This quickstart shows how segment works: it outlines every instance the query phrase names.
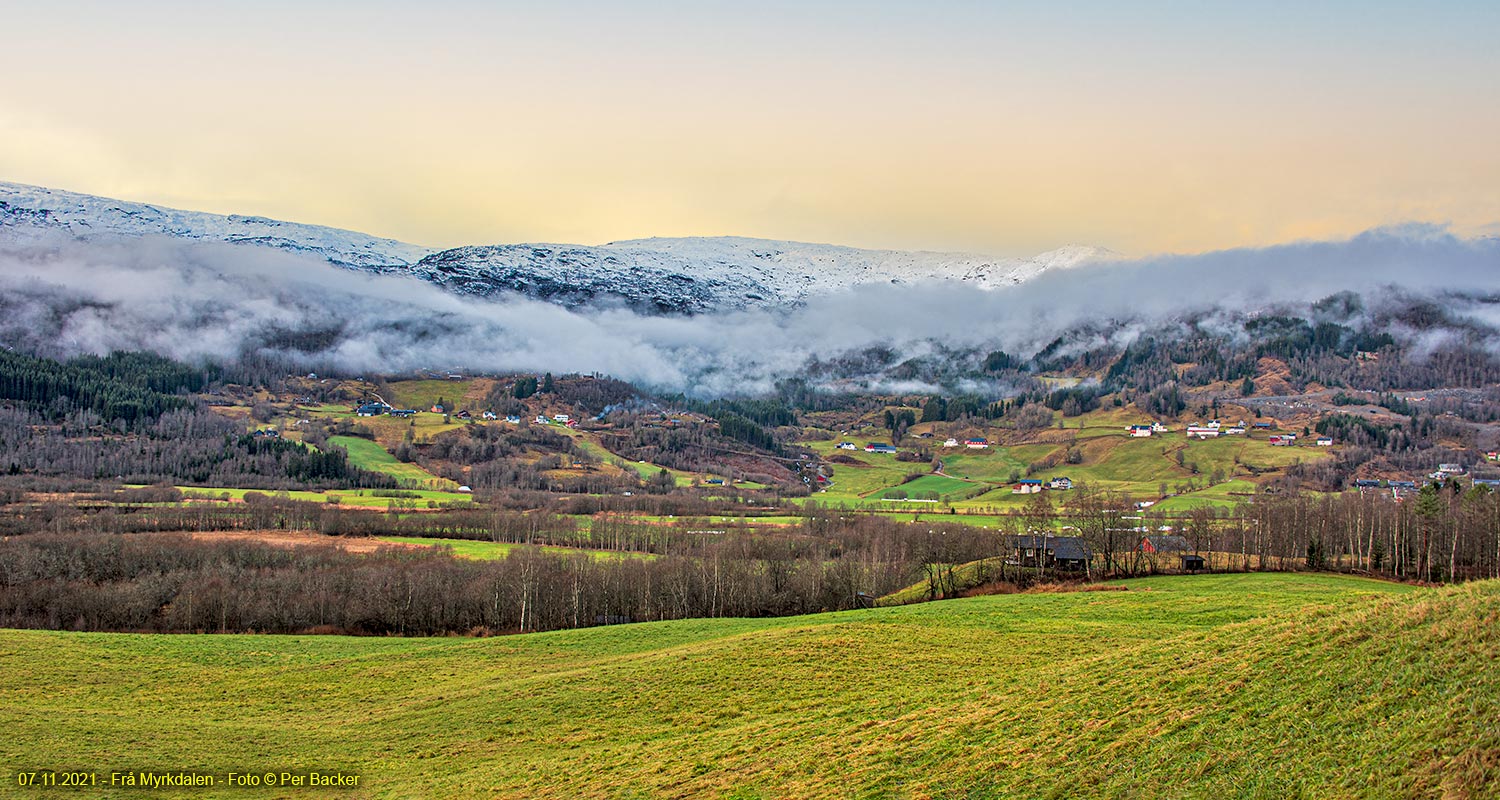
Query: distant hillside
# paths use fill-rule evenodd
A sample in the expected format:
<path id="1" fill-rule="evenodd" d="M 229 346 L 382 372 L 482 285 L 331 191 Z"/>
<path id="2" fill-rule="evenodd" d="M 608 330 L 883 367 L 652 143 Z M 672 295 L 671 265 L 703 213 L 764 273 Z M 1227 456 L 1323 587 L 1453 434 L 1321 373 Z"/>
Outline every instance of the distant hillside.
<path id="1" fill-rule="evenodd" d="M 1327 575 L 1194 576 L 1129 582 L 1127 591 L 999 596 L 906 607 L 772 620 L 694 620 L 483 640 L 310 637 L 105 635 L 0 631 L 0 722 L 7 731 L 0 752 L 11 768 L 265 770 L 346 769 L 363 775 L 356 796 L 585 797 L 1494 797 L 1500 794 L 1500 611 L 1500 582 L 1431 590 Z"/>

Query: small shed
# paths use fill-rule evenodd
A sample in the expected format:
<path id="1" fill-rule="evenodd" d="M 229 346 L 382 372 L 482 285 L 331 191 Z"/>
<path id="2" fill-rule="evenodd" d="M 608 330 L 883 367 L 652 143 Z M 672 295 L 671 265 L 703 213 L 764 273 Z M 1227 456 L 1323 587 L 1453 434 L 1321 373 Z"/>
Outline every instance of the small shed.
<path id="1" fill-rule="evenodd" d="M 1205 559 L 1201 555 L 1184 553 L 1180 555 L 1182 570 L 1192 572 L 1201 571 L 1206 568 L 1206 564 Z"/>

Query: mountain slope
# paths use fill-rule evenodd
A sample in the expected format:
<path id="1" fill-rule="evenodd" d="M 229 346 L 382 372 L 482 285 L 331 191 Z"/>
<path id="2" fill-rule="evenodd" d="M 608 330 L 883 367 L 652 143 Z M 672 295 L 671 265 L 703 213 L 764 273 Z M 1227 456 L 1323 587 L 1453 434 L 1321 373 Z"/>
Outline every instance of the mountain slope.
<path id="1" fill-rule="evenodd" d="M 109 770 L 128 740 L 132 767 L 212 770 L 343 768 L 362 773 L 361 796 L 530 797 L 906 797 L 1496 797 L 1500 786 L 1499 584 L 1493 581 L 1434 590 L 1329 575 L 1251 573 L 1127 581 L 1125 591 L 996 596 L 875 610 L 763 620 L 690 620 L 477 640 L 235 636 L 159 636 L 0 631 L 0 688 L 13 701 L 0 706 L 0 755 L 16 770 L 63 766 L 58 752 L 88 768 Z"/>
<path id="2" fill-rule="evenodd" d="M 601 297 L 616 297 L 637 308 L 691 313 L 749 307 L 781 307 L 800 303 L 811 297 L 865 284 L 960 280 L 986 290 L 1021 283 L 1045 272 L 1113 256 L 1100 248 L 1069 247 L 1029 259 L 1005 259 L 972 254 L 878 250 L 738 237 L 629 240 L 598 246 L 528 244 L 457 248 L 428 256 L 411 269 L 416 276 L 467 294 L 490 295 L 510 287 L 568 305 L 579 305 Z"/>
<path id="3" fill-rule="evenodd" d="M 759 307 L 784 308 L 817 296 L 865 284 L 958 281 L 986 290 L 1022 283 L 1046 271 L 1114 257 L 1100 248 L 1069 247 L 1023 260 L 959 253 L 907 252 L 733 237 L 630 240 L 598 246 L 554 244 L 510 244 L 460 247 L 441 251 L 337 229 L 252 217 L 205 214 L 10 183 L 0 183 L 0 239 L 17 243 L 40 231 L 59 230 L 83 239 L 159 235 L 267 247 L 320 257 L 340 267 L 377 272 L 407 273 L 462 294 L 486 297 L 516 292 L 571 307 L 609 301 L 647 312 L 696 313 Z"/>
<path id="4" fill-rule="evenodd" d="M 186 211 L 0 181 L 0 227 L 12 241 L 36 230 L 62 230 L 80 238 L 127 237 L 158 235 L 267 247 L 324 258 L 335 265 L 358 269 L 376 269 L 405 266 L 430 253 L 432 249 L 336 228 L 287 222 L 252 216 L 210 214 Z"/>

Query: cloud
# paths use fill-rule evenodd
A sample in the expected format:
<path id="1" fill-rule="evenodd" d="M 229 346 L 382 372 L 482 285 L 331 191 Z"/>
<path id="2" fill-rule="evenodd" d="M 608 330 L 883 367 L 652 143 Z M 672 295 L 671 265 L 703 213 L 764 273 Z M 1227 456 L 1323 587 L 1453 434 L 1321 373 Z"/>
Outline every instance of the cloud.
<path id="1" fill-rule="evenodd" d="M 1204 327 L 1238 333 L 1242 316 L 1275 308 L 1298 308 L 1339 291 L 1352 290 L 1370 299 L 1394 296 L 1432 297 L 1452 316 L 1482 329 L 1500 323 L 1500 241 L 1459 238 L 1439 226 L 1407 226 L 1374 230 L 1348 240 L 1108 262 L 1048 272 L 1020 286 L 988 291 L 957 283 L 870 285 L 818 298 L 794 309 L 680 317 L 643 316 L 621 308 L 573 310 L 517 296 L 488 301 L 458 296 L 416 279 L 347 271 L 310 258 L 267 249 L 160 237 L 86 242 L 49 235 L 0 236 L 0 342 L 57 356 L 143 348 L 187 360 L 232 359 L 248 353 L 275 353 L 309 366 L 328 365 L 355 372 L 398 372 L 424 368 L 490 371 L 599 372 L 657 388 L 707 395 L 761 392 L 810 364 L 875 347 L 890 351 L 885 367 L 915 357 L 944 358 L 944 353 L 998 349 L 1029 356 L 1066 332 L 1088 345 L 1120 344 L 1191 315 Z M 864 385 L 920 390 L 934 387 L 923 379 L 878 374 L 863 377 Z"/>

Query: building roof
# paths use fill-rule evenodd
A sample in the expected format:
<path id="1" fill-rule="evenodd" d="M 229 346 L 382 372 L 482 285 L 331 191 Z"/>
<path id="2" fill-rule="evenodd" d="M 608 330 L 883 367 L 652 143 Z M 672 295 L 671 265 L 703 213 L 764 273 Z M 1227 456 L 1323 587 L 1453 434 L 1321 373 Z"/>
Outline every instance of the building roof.
<path id="1" fill-rule="evenodd" d="M 1092 552 L 1085 540 L 1081 537 L 1067 536 L 1018 535 L 1014 537 L 1014 547 L 1026 549 L 1051 549 L 1055 558 L 1065 560 L 1088 560 L 1092 558 Z"/>
<path id="2" fill-rule="evenodd" d="M 1148 541 L 1156 552 L 1180 551 L 1191 550 L 1191 545 L 1185 537 L 1180 535 L 1143 536 L 1143 544 Z"/>

